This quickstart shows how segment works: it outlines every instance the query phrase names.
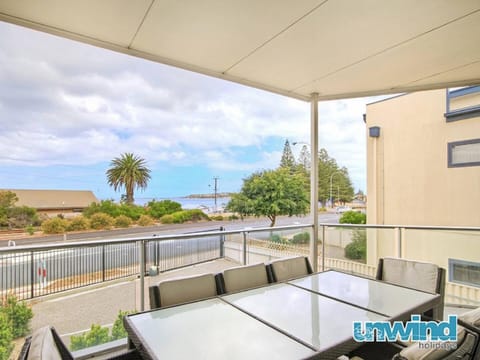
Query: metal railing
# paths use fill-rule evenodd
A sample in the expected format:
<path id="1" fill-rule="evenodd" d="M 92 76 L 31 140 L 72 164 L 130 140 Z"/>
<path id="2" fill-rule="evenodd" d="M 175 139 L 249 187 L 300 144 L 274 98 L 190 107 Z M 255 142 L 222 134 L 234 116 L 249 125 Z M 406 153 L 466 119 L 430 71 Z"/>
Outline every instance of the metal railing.
<path id="1" fill-rule="evenodd" d="M 145 276 L 154 275 L 159 272 L 225 257 L 243 264 L 269 261 L 275 258 L 301 254 L 308 255 L 313 226 L 309 224 L 256 228 L 246 228 L 241 230 L 219 231 L 115 240 L 86 241 L 82 242 L 0 248 L 0 290 L 1 294 L 12 293 L 22 300 L 121 278 L 136 276 L 140 278 L 140 288 L 144 289 Z M 462 261 L 477 264 L 480 251 L 480 227 L 448 227 L 379 225 L 320 224 L 318 236 L 318 270 L 322 271 L 331 268 L 374 276 L 378 259 L 387 256 L 401 257 L 415 260 L 432 262 L 447 269 L 447 282 L 446 295 L 448 302 L 457 304 L 480 305 L 480 283 L 470 283 L 460 276 L 472 276 L 452 267 L 452 261 Z M 351 252 L 352 244 L 358 242 L 361 255 L 356 259 L 355 251 Z M 145 301 L 143 290 L 140 295 L 142 309 Z M 480 265 L 477 270 L 480 277 Z M 307 237 L 299 235 L 307 233 Z"/>

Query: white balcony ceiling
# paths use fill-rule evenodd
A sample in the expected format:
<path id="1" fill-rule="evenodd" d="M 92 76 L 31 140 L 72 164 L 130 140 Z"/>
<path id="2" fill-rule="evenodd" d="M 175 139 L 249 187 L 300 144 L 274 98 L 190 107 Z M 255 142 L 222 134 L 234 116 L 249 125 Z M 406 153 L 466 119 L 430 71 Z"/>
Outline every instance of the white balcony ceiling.
<path id="1" fill-rule="evenodd" d="M 28 27 L 113 50 L 248 85 L 304 100 L 310 99 L 310 94 L 316 92 L 320 99 L 343 98 L 475 84 L 480 83 L 480 0 L 201 0 L 0 0 L 0 20 Z"/>

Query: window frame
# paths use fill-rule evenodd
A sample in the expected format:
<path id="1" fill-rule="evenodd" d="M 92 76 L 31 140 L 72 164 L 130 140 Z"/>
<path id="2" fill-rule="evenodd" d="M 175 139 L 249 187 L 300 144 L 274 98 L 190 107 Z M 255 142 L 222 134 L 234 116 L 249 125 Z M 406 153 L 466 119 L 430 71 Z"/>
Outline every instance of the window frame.
<path id="1" fill-rule="evenodd" d="M 456 265 L 473 266 L 478 267 L 480 273 L 480 263 L 471 261 L 457 259 L 449 258 L 448 261 L 448 281 L 454 283 L 465 285 L 473 287 L 480 288 L 480 283 L 477 284 L 469 282 L 454 279 L 454 266 Z"/>
<path id="2" fill-rule="evenodd" d="M 451 142 L 447 143 L 448 165 L 449 168 L 462 167 L 467 167 L 480 166 L 480 161 L 467 162 L 457 163 L 453 163 L 453 148 L 457 146 L 475 144 L 479 144 L 480 147 L 480 138 L 475 139 L 466 140 Z"/>

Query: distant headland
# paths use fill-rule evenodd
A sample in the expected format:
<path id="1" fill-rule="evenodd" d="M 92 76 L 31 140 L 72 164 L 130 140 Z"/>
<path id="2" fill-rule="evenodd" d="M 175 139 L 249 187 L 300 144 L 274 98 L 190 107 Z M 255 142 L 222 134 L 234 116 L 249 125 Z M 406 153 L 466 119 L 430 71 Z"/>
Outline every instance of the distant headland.
<path id="1" fill-rule="evenodd" d="M 215 194 L 210 193 L 208 194 L 191 194 L 184 197 L 186 198 L 215 198 Z M 218 198 L 231 197 L 234 193 L 223 192 L 221 193 L 217 193 L 216 196 Z"/>

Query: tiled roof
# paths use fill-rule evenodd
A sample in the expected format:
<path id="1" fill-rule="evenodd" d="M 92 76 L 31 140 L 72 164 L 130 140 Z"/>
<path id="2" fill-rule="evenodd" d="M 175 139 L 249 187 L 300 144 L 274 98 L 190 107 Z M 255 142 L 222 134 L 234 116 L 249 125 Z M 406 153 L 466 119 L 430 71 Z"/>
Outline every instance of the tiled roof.
<path id="1" fill-rule="evenodd" d="M 18 206 L 26 206 L 38 209 L 61 209 L 84 208 L 89 206 L 93 202 L 100 202 L 95 196 L 92 191 L 84 190 L 35 190 L 13 189 L 1 189 L 4 191 L 13 191 L 19 199 L 15 205 Z"/>

